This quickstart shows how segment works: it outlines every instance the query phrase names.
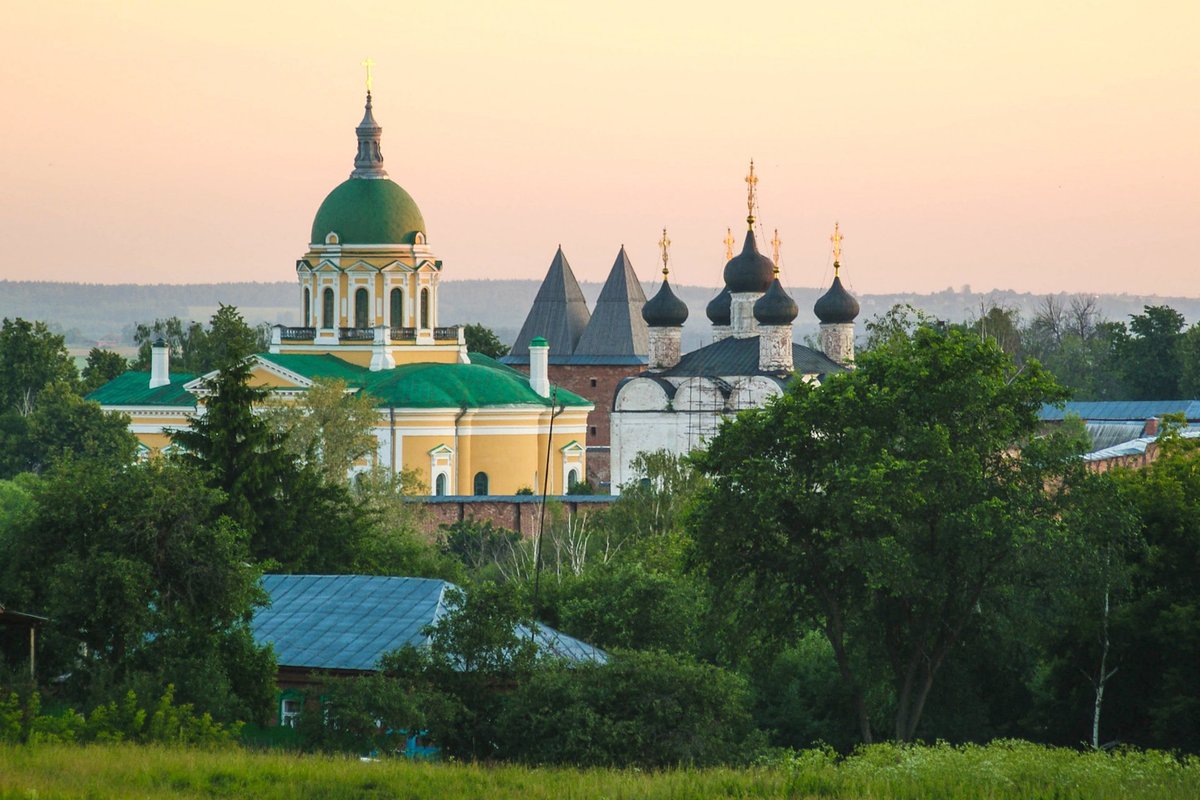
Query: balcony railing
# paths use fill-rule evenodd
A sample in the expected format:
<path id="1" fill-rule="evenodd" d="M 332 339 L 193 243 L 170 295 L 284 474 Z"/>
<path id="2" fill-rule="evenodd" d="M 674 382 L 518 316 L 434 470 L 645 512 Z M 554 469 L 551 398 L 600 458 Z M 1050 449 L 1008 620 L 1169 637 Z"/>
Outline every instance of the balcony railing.
<path id="1" fill-rule="evenodd" d="M 280 338 L 286 340 L 297 340 L 310 341 L 315 339 L 316 335 L 316 328 L 312 327 L 282 327 L 280 331 Z"/>
<path id="2" fill-rule="evenodd" d="M 415 340 L 417 333 L 417 329 L 410 327 L 392 327 L 390 330 L 390 339 L 393 341 L 402 341 Z"/>
<path id="3" fill-rule="evenodd" d="M 339 330 L 339 340 L 346 341 L 361 341 L 370 342 L 374 340 L 374 331 L 370 328 L 359 328 L 341 327 Z"/>
<path id="4" fill-rule="evenodd" d="M 459 334 L 459 326 L 452 326 L 450 327 L 436 327 L 433 331 L 433 339 L 442 341 L 450 339 L 457 341 Z"/>

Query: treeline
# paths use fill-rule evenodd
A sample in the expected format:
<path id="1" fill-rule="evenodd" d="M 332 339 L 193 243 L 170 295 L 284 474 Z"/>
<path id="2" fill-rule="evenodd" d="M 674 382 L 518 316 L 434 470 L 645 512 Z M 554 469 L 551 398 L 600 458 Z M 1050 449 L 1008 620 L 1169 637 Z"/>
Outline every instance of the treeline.
<path id="1" fill-rule="evenodd" d="M 1069 394 L 1033 357 L 1019 364 L 991 333 L 923 323 L 900 310 L 876 322 L 857 369 L 815 387 L 795 381 L 781 400 L 741 415 L 693 459 L 646 453 L 636 480 L 604 514 L 567 517 L 551 507 L 540 543 L 486 524 L 459 522 L 431 541 L 416 532 L 413 476 L 347 475 L 370 447 L 371 399 L 346 396 L 338 384 L 319 385 L 297 406 L 273 406 L 246 383 L 253 332 L 231 308 L 222 308 L 206 329 L 209 351 L 221 354 L 205 415 L 177 437 L 182 453 L 137 463 L 125 424 L 83 400 L 60 338 L 37 326 L 6 322 L 0 357 L 6 380 L 0 414 L 28 420 L 73 390 L 80 430 L 60 446 L 34 441 L 0 487 L 0 603 L 46 617 L 35 686 L 25 678 L 27 641 L 4 639 L 5 686 L 24 698 L 39 690 L 44 708 L 76 709 L 88 720 L 95 708 L 176 688 L 173 700 L 220 723 L 265 722 L 274 712 L 274 658 L 249 635 L 252 610 L 265 601 L 258 582 L 263 571 L 408 575 L 448 579 L 464 587 L 423 648 L 389 654 L 376 674 L 315 688 L 299 721 L 296 746 L 342 752 L 395 752 L 415 731 L 454 758 L 527 762 L 653 766 L 747 761 L 768 750 L 826 742 L 842 752 L 871 740 L 978 742 L 1004 737 L 1101 748 L 1116 743 L 1200 752 L 1200 637 L 1200 475 L 1194 443 L 1166 424 L 1159 458 L 1143 472 L 1088 473 L 1077 455 L 1087 446 L 1078 427 L 1038 436 L 1037 410 Z M 520 631 L 542 622 L 608 651 L 607 664 L 570 666 L 536 650 Z"/>

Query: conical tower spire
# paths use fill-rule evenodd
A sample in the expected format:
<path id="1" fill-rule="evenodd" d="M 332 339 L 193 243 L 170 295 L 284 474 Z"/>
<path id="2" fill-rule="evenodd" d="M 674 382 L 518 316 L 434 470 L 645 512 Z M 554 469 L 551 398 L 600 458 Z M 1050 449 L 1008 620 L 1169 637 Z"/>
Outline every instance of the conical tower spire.
<path id="1" fill-rule="evenodd" d="M 389 177 L 383 166 L 383 158 L 380 145 L 382 129 L 373 117 L 372 106 L 372 94 L 370 88 L 367 90 L 364 117 L 356 129 L 358 147 L 351 178 L 377 179 Z"/>

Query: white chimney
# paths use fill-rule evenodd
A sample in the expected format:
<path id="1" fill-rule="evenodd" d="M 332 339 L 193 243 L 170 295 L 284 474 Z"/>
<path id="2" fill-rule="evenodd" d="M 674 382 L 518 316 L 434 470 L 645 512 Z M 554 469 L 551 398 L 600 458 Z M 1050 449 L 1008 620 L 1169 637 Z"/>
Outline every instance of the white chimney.
<path id="1" fill-rule="evenodd" d="M 544 338 L 536 337 L 529 344 L 530 364 L 529 382 L 532 389 L 542 397 L 550 397 L 550 385 L 548 377 L 548 356 L 549 346 Z"/>
<path id="2" fill-rule="evenodd" d="M 156 388 L 170 383 L 169 361 L 170 349 L 164 338 L 160 337 L 152 345 L 150 388 Z"/>

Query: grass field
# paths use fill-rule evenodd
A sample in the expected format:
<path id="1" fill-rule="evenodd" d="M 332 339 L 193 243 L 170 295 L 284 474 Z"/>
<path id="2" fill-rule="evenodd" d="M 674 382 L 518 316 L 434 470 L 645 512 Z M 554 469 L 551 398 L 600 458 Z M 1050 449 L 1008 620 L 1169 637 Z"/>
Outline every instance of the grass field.
<path id="1" fill-rule="evenodd" d="M 63 746 L 0 746 L 0 798 L 51 800 L 57 798 L 362 798 L 482 798 L 536 800 L 543 798 L 715 798 L 820 797 L 883 800 L 958 800 L 962 798 L 1049 800 L 1140 798 L 1191 800 L 1200 796 L 1200 759 L 1179 759 L 1160 753 L 1086 754 L 1003 741 L 984 747 L 953 748 L 946 746 L 900 749 L 885 745 L 866 749 L 846 760 L 836 760 L 828 752 L 808 751 L 770 765 L 744 769 L 674 770 L 656 773 L 616 770 L 530 769 L 520 767 L 359 761 L 355 759 L 230 750 L 210 751 L 127 745 Z"/>

